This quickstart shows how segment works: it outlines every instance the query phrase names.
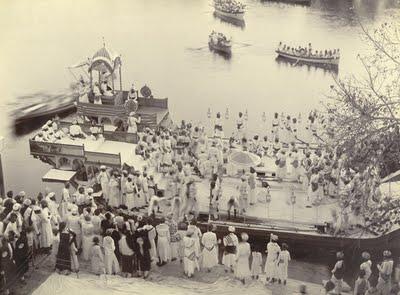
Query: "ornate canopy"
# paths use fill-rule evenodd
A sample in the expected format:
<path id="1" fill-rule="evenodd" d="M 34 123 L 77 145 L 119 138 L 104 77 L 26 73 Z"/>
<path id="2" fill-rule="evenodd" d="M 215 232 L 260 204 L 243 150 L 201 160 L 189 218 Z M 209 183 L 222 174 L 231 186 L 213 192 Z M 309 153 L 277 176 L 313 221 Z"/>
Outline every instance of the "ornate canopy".
<path id="1" fill-rule="evenodd" d="M 120 56 L 117 56 L 113 57 L 107 49 L 104 46 L 98 50 L 93 56 L 90 64 L 88 70 L 90 72 L 94 70 L 101 72 L 107 72 L 111 74 L 112 73 L 121 65 L 121 61 Z"/>

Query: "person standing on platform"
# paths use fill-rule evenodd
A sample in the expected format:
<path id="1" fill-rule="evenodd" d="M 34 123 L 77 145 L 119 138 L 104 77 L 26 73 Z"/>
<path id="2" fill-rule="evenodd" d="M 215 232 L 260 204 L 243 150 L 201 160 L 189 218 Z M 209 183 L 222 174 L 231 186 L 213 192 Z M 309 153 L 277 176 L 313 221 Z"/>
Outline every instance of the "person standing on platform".
<path id="1" fill-rule="evenodd" d="M 256 197 L 256 186 L 257 174 L 254 168 L 252 167 L 250 167 L 250 172 L 248 180 L 249 188 L 250 189 L 249 194 L 249 201 L 250 205 L 254 205 L 257 202 Z"/>
<path id="2" fill-rule="evenodd" d="M 126 199 L 127 183 L 128 171 L 123 169 L 121 179 L 120 178 L 121 195 L 121 205 L 125 205 L 126 207 Z"/>
<path id="3" fill-rule="evenodd" d="M 377 287 L 378 291 L 383 295 L 388 295 L 390 294 L 391 284 L 391 280 L 393 269 L 393 260 L 391 257 L 391 253 L 388 249 L 383 252 L 383 259 L 384 259 L 382 263 L 377 265 L 378 271 L 379 271 L 379 275 Z"/>
<path id="4" fill-rule="evenodd" d="M 216 187 L 216 183 L 213 179 L 210 184 L 210 203 L 209 205 L 210 209 L 209 210 L 210 218 L 212 218 L 215 220 L 219 219 L 218 218 L 218 211 L 219 201 L 218 188 Z"/>
<path id="5" fill-rule="evenodd" d="M 130 133 L 137 134 L 138 130 L 137 123 L 138 125 L 141 121 L 141 117 L 139 115 L 136 119 L 135 114 L 135 112 L 131 112 L 129 115 L 128 120 L 128 128 L 127 132 Z"/>
<path id="6" fill-rule="evenodd" d="M 106 166 L 102 165 L 101 164 L 99 173 L 97 176 L 97 181 L 100 185 L 102 190 L 103 197 L 107 203 L 109 200 L 109 193 L 108 195 L 109 190 L 109 186 L 110 176 L 107 171 Z"/>
<path id="7" fill-rule="evenodd" d="M 237 197 L 232 195 L 229 199 L 227 203 L 228 220 L 232 219 L 231 218 L 231 211 L 233 207 L 234 218 L 236 218 L 237 212 L 238 211 L 240 210 L 240 205 L 238 200 Z"/>
<path id="8" fill-rule="evenodd" d="M 241 235 L 241 242 L 238 244 L 236 256 L 236 268 L 235 277 L 239 279 L 244 285 L 245 283 L 247 278 L 249 278 L 251 274 L 250 272 L 249 263 L 249 259 L 251 252 L 250 244 L 247 242 L 249 237 L 248 237 L 247 233 L 243 232 Z"/>
<path id="9" fill-rule="evenodd" d="M 288 275 L 288 268 L 289 262 L 291 259 L 290 254 L 288 250 L 288 246 L 285 242 L 282 245 L 282 252 L 281 250 L 278 256 L 278 284 L 282 283 L 286 286 Z"/>
<path id="10" fill-rule="evenodd" d="M 203 268 L 207 269 L 207 272 L 210 272 L 212 268 L 218 264 L 218 248 L 217 237 L 215 233 L 211 230 L 215 227 L 214 226 L 210 224 L 208 224 L 208 232 L 204 233 L 202 237 L 201 242 L 204 247 L 202 253 L 202 264 Z"/>
<path id="11" fill-rule="evenodd" d="M 244 175 L 242 175 L 241 179 L 241 183 L 238 187 L 237 189 L 239 190 L 239 198 L 240 210 L 241 214 L 245 214 L 247 210 L 248 206 L 249 193 L 250 189 L 247 179 L 248 178 Z"/>
<path id="12" fill-rule="evenodd" d="M 108 186 L 109 190 L 109 200 L 108 205 L 113 208 L 118 208 L 120 204 L 120 186 L 117 172 L 114 172 L 110 179 Z"/>
<path id="13" fill-rule="evenodd" d="M 274 140 L 279 137 L 279 127 L 280 123 L 279 118 L 279 114 L 277 113 L 275 113 L 272 122 L 272 136 L 273 140 Z"/>
<path id="14" fill-rule="evenodd" d="M 150 195 L 149 192 L 149 181 L 147 173 L 144 170 L 143 173 L 141 176 L 141 185 L 143 193 L 144 201 L 147 205 L 149 202 Z"/>
<path id="15" fill-rule="evenodd" d="M 276 164 L 277 164 L 276 177 L 279 182 L 283 181 L 286 177 L 286 172 L 287 168 L 286 163 L 286 154 L 284 149 L 280 149 L 280 151 L 277 155 L 277 159 Z"/>
<path id="16" fill-rule="evenodd" d="M 217 138 L 223 138 L 224 134 L 223 133 L 223 129 L 221 115 L 219 112 L 216 114 L 216 118 L 214 124 L 214 137 Z"/>
<path id="17" fill-rule="evenodd" d="M 133 182 L 134 176 L 131 174 L 130 173 L 127 177 L 126 186 L 125 185 L 126 191 L 126 201 L 125 205 L 126 205 L 128 210 L 131 211 L 134 207 L 135 209 L 135 185 Z"/>
<path id="18" fill-rule="evenodd" d="M 69 203 L 71 199 L 70 192 L 70 184 L 71 183 L 67 182 L 64 184 L 64 188 L 62 190 L 61 200 L 60 207 L 60 213 L 62 220 L 64 220 L 65 221 L 67 217 L 67 211 L 68 203 Z"/>
<path id="19" fill-rule="evenodd" d="M 224 237 L 223 240 L 223 244 L 225 248 L 224 251 L 222 261 L 225 267 L 225 272 L 229 271 L 234 272 L 234 268 L 236 265 L 236 255 L 238 243 L 238 239 L 235 233 L 235 227 L 231 226 L 228 227 L 229 234 Z"/>
<path id="20" fill-rule="evenodd" d="M 197 188 L 194 179 L 189 179 L 186 184 L 186 199 L 184 203 L 184 208 L 183 210 L 184 214 L 188 214 L 190 212 L 194 212 L 194 217 L 197 218 L 199 211 L 199 206 L 197 198 Z"/>
<path id="21" fill-rule="evenodd" d="M 275 235 L 271 233 L 270 237 L 270 241 L 267 245 L 267 251 L 266 249 L 267 255 L 266 262 L 264 270 L 266 274 L 266 283 L 273 283 L 275 282 L 278 275 L 277 262 L 278 264 L 278 257 L 281 249 L 280 248 L 278 244 L 277 245 L 278 236 Z"/>
<path id="22" fill-rule="evenodd" d="M 245 137 L 245 124 L 242 112 L 239 112 L 238 117 L 236 121 L 236 139 L 240 141 Z"/>
<path id="23" fill-rule="evenodd" d="M 134 86 L 134 84 L 132 84 L 130 91 L 128 93 L 128 99 L 133 100 L 131 101 L 137 102 L 137 92 Z"/>

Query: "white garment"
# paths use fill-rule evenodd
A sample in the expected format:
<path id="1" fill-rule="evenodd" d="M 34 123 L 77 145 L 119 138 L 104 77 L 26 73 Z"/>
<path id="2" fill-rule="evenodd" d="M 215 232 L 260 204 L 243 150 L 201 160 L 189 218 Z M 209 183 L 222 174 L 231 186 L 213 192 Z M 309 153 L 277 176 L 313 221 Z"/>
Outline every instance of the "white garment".
<path id="1" fill-rule="evenodd" d="M 269 242 L 267 245 L 267 255 L 266 262 L 264 270 L 266 274 L 266 277 L 271 279 L 273 278 L 277 278 L 278 273 L 277 268 L 278 257 L 280 250 L 280 248 L 278 244 L 274 242 Z"/>
<path id="2" fill-rule="evenodd" d="M 119 184 L 117 180 L 113 177 L 112 177 L 109 182 L 108 188 L 109 190 L 109 206 L 114 207 L 119 207 L 120 203 L 120 193 Z"/>
<path id="3" fill-rule="evenodd" d="M 104 255 L 105 253 L 104 258 L 105 266 L 107 274 L 114 274 L 119 273 L 120 270 L 118 261 L 115 254 L 115 245 L 114 241 L 111 236 L 107 236 L 103 238 Z"/>
<path id="4" fill-rule="evenodd" d="M 252 252 L 252 258 L 251 271 L 251 275 L 254 276 L 260 275 L 262 272 L 262 256 L 260 252 Z"/>
<path id="5" fill-rule="evenodd" d="M 89 221 L 90 222 L 84 222 L 82 225 L 82 257 L 85 261 L 89 261 L 89 258 L 92 246 L 94 234 L 94 228 L 93 224 Z"/>
<path id="6" fill-rule="evenodd" d="M 52 243 L 53 235 L 51 223 L 51 219 L 52 217 L 50 212 L 48 208 L 43 208 L 41 214 L 41 228 L 40 233 L 41 231 L 40 239 L 40 243 L 41 247 L 46 248 L 51 247 Z"/>
<path id="7" fill-rule="evenodd" d="M 278 261 L 278 278 L 282 280 L 286 281 L 288 277 L 288 266 L 290 259 L 291 261 L 290 253 L 286 250 L 279 252 Z"/>
<path id="8" fill-rule="evenodd" d="M 136 133 L 138 132 L 137 125 L 141 120 L 132 116 L 131 115 L 128 119 L 128 131 L 126 132 L 131 133 Z"/>
<path id="9" fill-rule="evenodd" d="M 135 207 L 134 196 L 134 190 L 135 186 L 133 182 L 134 181 L 127 181 L 126 184 L 125 188 L 126 190 L 125 204 L 129 210 L 133 209 Z"/>
<path id="10" fill-rule="evenodd" d="M 193 275 L 194 272 L 198 264 L 197 260 L 199 255 L 198 248 L 197 248 L 195 239 L 192 237 L 188 237 L 186 235 L 183 239 L 184 249 L 184 272 L 189 276 Z"/>
<path id="11" fill-rule="evenodd" d="M 202 264 L 204 268 L 211 268 L 217 265 L 218 263 L 218 254 L 217 237 L 215 233 L 213 232 L 207 232 L 203 234 L 201 241 L 204 247 L 202 253 L 203 257 L 202 258 Z"/>
<path id="12" fill-rule="evenodd" d="M 364 270 L 365 271 L 365 275 L 364 277 L 367 281 L 371 275 L 372 272 L 371 267 L 372 263 L 371 260 L 370 260 L 363 262 L 360 266 L 360 270 Z"/>
<path id="13" fill-rule="evenodd" d="M 172 259 L 171 258 L 170 237 L 170 233 L 168 225 L 163 223 L 156 226 L 156 230 L 158 235 L 157 247 L 158 251 L 158 255 L 162 263 L 163 262 L 167 262 Z"/>
<path id="14" fill-rule="evenodd" d="M 243 279 L 247 278 L 251 275 L 250 270 L 249 263 L 249 259 L 251 251 L 250 248 L 250 244 L 246 242 L 242 242 L 238 244 L 236 258 L 237 260 L 235 276 L 240 279 Z"/>
<path id="15" fill-rule="evenodd" d="M 108 192 L 109 176 L 107 172 L 108 171 L 100 171 L 97 177 L 97 178 L 98 183 L 100 183 L 104 199 L 107 200 L 109 199 Z"/>

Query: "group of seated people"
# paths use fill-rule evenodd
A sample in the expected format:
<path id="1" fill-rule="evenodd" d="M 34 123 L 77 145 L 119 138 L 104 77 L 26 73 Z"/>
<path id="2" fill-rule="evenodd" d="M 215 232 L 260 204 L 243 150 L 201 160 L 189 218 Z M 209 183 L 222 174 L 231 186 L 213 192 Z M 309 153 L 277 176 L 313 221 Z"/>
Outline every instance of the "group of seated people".
<path id="1" fill-rule="evenodd" d="M 297 48 L 289 46 L 280 42 L 278 48 L 278 50 L 289 54 L 307 57 L 331 58 L 339 59 L 340 57 L 340 49 L 328 50 L 324 50 L 326 51 L 320 50 L 321 51 L 315 50 L 313 53 L 312 47 L 310 42 L 308 46 L 309 47 L 304 47 L 298 46 Z"/>
<path id="2" fill-rule="evenodd" d="M 78 139 L 84 139 L 88 138 L 93 140 L 102 139 L 102 128 L 93 120 L 89 129 L 90 134 L 87 134 L 83 131 L 81 126 L 79 125 L 78 120 L 74 119 L 69 127 L 70 128 L 60 128 L 59 123 L 57 117 L 53 120 L 49 120 L 43 125 L 41 129 L 34 138 L 35 141 L 44 142 L 58 142 L 64 138 L 68 138 L 73 140 Z"/>

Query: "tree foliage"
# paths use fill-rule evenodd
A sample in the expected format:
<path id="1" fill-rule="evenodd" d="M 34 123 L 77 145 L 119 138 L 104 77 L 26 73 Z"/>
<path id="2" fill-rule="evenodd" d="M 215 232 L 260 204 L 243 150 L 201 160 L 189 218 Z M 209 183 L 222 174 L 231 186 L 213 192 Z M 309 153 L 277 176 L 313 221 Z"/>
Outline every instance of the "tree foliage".
<path id="1" fill-rule="evenodd" d="M 330 128 L 334 131 L 332 135 L 333 142 L 344 152 L 348 154 L 348 165 L 361 169 L 373 164 L 379 166 L 381 176 L 385 176 L 394 171 L 400 169 L 400 138 L 399 134 L 400 108 L 400 22 L 386 22 L 373 30 L 369 30 L 360 23 L 364 39 L 369 45 L 367 54 L 357 56 L 363 67 L 364 73 L 360 75 L 352 75 L 342 78 L 334 78 L 335 83 L 331 87 L 326 106 L 331 122 Z"/>

